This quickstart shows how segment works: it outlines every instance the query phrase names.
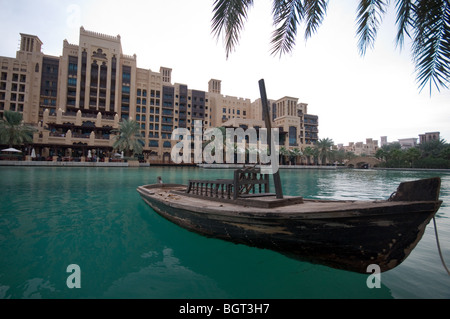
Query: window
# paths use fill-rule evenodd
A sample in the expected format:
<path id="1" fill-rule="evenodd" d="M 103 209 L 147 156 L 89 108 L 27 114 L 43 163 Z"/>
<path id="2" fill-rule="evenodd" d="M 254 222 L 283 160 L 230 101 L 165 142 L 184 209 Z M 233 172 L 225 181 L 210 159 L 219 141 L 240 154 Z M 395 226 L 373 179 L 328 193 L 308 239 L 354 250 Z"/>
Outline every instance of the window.
<path id="1" fill-rule="evenodd" d="M 297 146 L 297 128 L 292 126 L 290 127 L 289 128 L 289 145 L 292 146 Z"/>
<path id="2" fill-rule="evenodd" d="M 77 84 L 77 79 L 75 78 L 69 78 L 68 81 L 68 86 L 76 86 Z"/>
<path id="3" fill-rule="evenodd" d="M 69 72 L 72 73 L 72 72 L 75 73 L 77 72 L 77 64 L 69 63 Z"/>
<path id="4" fill-rule="evenodd" d="M 123 76 L 123 83 L 130 83 L 131 79 L 131 74 L 129 73 L 125 73 L 124 71 Z"/>
<path id="5" fill-rule="evenodd" d="M 154 140 L 150 140 L 149 142 L 149 146 L 152 147 L 159 147 L 159 145 L 158 141 Z"/>
<path id="6" fill-rule="evenodd" d="M 171 148 L 171 142 L 167 141 L 166 140 L 163 144 L 163 147 L 166 148 Z"/>

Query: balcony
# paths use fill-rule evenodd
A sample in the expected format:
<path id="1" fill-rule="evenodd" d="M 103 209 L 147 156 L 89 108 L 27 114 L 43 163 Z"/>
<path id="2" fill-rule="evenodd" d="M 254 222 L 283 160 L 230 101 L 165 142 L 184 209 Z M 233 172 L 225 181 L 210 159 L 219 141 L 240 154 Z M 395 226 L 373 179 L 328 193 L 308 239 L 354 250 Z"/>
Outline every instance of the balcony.
<path id="1" fill-rule="evenodd" d="M 69 130 L 66 134 L 52 132 L 48 131 L 44 131 L 34 134 L 33 139 L 33 144 L 54 145 L 62 145 L 71 146 L 75 144 L 81 143 L 93 147 L 112 147 L 114 140 L 114 135 L 95 135 L 94 131 L 89 134 L 79 134 L 73 133 Z"/>
<path id="2" fill-rule="evenodd" d="M 102 115 L 99 111 L 97 114 L 93 113 L 82 113 L 80 109 L 78 112 L 69 112 L 63 113 L 62 109 L 58 109 L 54 115 L 50 114 L 50 110 L 46 109 L 43 113 L 43 127 L 48 126 L 48 124 L 57 124 L 61 125 L 64 123 L 69 123 L 75 126 L 82 126 L 84 121 L 85 122 L 88 120 L 94 122 L 96 128 L 102 128 L 108 126 L 108 127 L 117 128 L 119 127 L 119 118 L 117 114 L 115 116 L 107 115 Z"/>

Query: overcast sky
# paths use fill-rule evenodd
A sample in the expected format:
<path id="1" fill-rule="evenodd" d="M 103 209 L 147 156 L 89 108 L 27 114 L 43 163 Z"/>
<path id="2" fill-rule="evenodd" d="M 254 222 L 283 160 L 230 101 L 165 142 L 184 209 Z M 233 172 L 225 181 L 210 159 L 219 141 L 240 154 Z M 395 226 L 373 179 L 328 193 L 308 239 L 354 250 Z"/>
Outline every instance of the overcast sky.
<path id="1" fill-rule="evenodd" d="M 226 95 L 249 98 L 253 101 L 259 97 L 258 81 L 264 77 L 269 99 L 277 99 L 287 96 L 297 97 L 300 102 L 308 103 L 308 113 L 319 115 L 319 138 L 332 138 L 336 144 L 363 141 L 369 138 L 380 140 L 380 136 L 387 136 L 390 142 L 402 138 L 417 137 L 424 132 L 441 131 L 441 137 L 450 143 L 450 90 L 433 90 L 431 97 L 428 86 L 420 93 L 408 42 L 402 51 L 395 48 L 395 8 L 393 2 L 379 32 L 374 50 L 369 50 L 364 58 L 358 55 L 355 18 L 358 0 L 330 1 L 327 16 L 316 34 L 306 42 L 300 29 L 295 50 L 290 54 L 282 57 L 270 55 L 270 38 L 273 28 L 271 14 L 271 0 L 257 0 L 250 13 L 238 47 L 227 59 L 222 41 L 217 41 L 211 33 L 211 24 L 213 0 L 127 0 L 68 1 L 64 0 L 0 0 L 0 17 L 1 31 L 0 56 L 14 57 L 19 47 L 20 33 L 36 34 L 43 42 L 43 53 L 60 57 L 64 38 L 73 44 L 78 44 L 80 25 L 88 30 L 115 36 L 120 34 L 124 54 L 131 55 L 136 54 L 138 67 L 158 71 L 161 66 L 172 68 L 172 82 L 188 84 L 190 89 L 207 90 L 207 83 L 212 78 L 222 80 L 222 94 Z"/>

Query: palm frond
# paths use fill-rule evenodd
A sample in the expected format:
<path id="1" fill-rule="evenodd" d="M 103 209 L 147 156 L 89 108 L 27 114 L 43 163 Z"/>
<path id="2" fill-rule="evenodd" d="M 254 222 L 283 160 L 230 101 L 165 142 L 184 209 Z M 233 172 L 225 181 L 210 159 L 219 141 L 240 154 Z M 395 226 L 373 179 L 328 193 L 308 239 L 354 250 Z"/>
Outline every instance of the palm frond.
<path id="1" fill-rule="evenodd" d="M 358 44 L 359 50 L 361 55 L 365 55 L 367 48 L 373 48 L 379 26 L 386 11 L 386 7 L 389 5 L 389 0 L 360 0 L 357 11 L 357 23 L 358 25 L 357 34 L 359 37 Z"/>
<path id="2" fill-rule="evenodd" d="M 226 57 L 228 58 L 229 54 L 234 50 L 239 41 L 241 31 L 248 16 L 247 14 L 249 9 L 253 4 L 253 0 L 215 0 L 213 7 L 212 32 L 217 39 L 223 34 L 226 51 Z"/>
<path id="3" fill-rule="evenodd" d="M 413 56 L 416 66 L 417 77 L 421 91 L 428 82 L 430 86 L 430 94 L 432 89 L 432 83 L 439 90 L 440 86 L 447 88 L 450 81 L 450 2 L 447 0 L 424 0 L 418 1 L 415 12 L 415 24 L 413 44 Z"/>
<path id="4" fill-rule="evenodd" d="M 33 140 L 33 133 L 37 131 L 33 126 L 23 123 L 23 116 L 21 113 L 8 110 L 4 112 L 3 117 L 0 121 L 0 143 L 7 144 L 11 147 L 15 145 L 21 145 L 25 143 L 31 143 Z"/>
<path id="5" fill-rule="evenodd" d="M 306 40 L 310 37 L 316 32 L 318 28 L 321 24 L 326 14 L 328 4 L 328 0 L 305 0 L 305 11 L 306 21 L 305 38 Z"/>
<path id="6" fill-rule="evenodd" d="M 120 151 L 130 152 L 132 151 L 137 154 L 141 154 L 142 152 L 144 143 L 143 143 L 139 125 L 136 121 L 132 120 L 124 119 L 120 124 L 119 129 L 113 129 L 111 133 L 116 134 L 114 137 L 113 149 L 116 149 Z"/>
<path id="7" fill-rule="evenodd" d="M 295 44 L 298 23 L 299 25 L 304 17 L 304 7 L 301 0 L 274 0 L 273 5 L 274 26 L 278 26 L 272 35 L 272 55 L 279 54 L 281 55 L 285 53 L 291 52 Z"/>
<path id="8" fill-rule="evenodd" d="M 404 41 L 404 35 L 410 36 L 408 29 L 413 25 L 413 19 L 414 3 L 410 0 L 397 0 L 396 6 L 397 10 L 396 25 L 397 23 L 398 29 L 396 40 L 396 46 L 398 46 L 402 49 Z"/>

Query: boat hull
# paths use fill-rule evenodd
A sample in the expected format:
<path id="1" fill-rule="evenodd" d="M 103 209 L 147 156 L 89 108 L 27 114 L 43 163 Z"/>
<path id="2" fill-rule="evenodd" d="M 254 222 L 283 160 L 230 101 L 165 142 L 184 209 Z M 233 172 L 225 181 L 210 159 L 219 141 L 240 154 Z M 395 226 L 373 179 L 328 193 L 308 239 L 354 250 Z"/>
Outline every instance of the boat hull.
<path id="1" fill-rule="evenodd" d="M 145 202 L 163 217 L 184 228 L 208 237 L 216 238 L 240 244 L 276 251 L 292 258 L 340 269 L 361 273 L 367 273 L 368 265 L 377 264 L 382 271 L 390 270 L 404 261 L 423 236 L 426 226 L 440 207 L 441 201 L 401 201 L 391 202 L 387 201 L 369 202 L 311 201 L 307 200 L 303 203 L 274 209 L 264 209 L 245 207 L 183 196 L 183 185 L 151 185 L 139 187 L 138 190 Z"/>

